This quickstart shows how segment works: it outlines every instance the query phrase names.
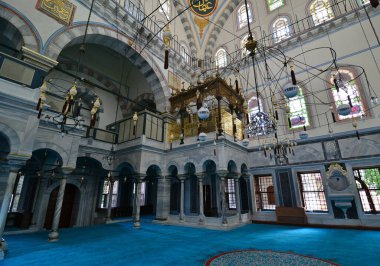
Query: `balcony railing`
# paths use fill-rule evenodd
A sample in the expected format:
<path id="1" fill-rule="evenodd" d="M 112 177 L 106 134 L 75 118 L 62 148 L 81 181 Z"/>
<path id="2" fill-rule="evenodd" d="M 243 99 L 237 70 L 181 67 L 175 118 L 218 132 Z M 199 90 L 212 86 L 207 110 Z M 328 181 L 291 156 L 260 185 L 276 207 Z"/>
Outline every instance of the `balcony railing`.
<path id="1" fill-rule="evenodd" d="M 116 144 L 118 141 L 118 134 L 114 132 L 97 128 L 92 128 L 87 131 L 87 137 L 91 137 L 95 140 L 101 141 L 109 143 Z"/>
<path id="2" fill-rule="evenodd" d="M 19 59 L 11 56 L 4 53 L 0 52 L 0 78 L 14 82 L 31 88 L 38 88 L 42 83 L 43 79 L 46 74 L 46 71 L 33 65 Z"/>
<path id="3" fill-rule="evenodd" d="M 111 131 L 118 135 L 117 143 L 122 143 L 138 139 L 143 135 L 148 139 L 160 142 L 164 142 L 164 122 L 161 116 L 148 111 L 143 111 L 138 114 L 138 118 L 135 126 L 132 116 L 107 126 L 107 130 Z"/>
<path id="4" fill-rule="evenodd" d="M 122 17 L 128 14 L 138 21 L 143 23 L 137 26 L 140 28 L 143 27 L 150 32 L 148 35 L 152 36 L 156 35 L 155 39 L 163 45 L 163 40 L 159 37 L 163 35 L 161 33 L 166 29 L 162 29 L 163 25 L 158 24 L 155 15 L 147 17 L 143 10 L 142 10 L 134 3 L 130 0 L 125 0 L 123 7 L 118 1 L 112 0 L 119 8 Z M 197 64 L 197 59 L 190 56 L 189 52 L 187 50 L 176 38 L 172 38 L 170 45 L 170 48 L 178 54 L 182 59 L 185 64 L 190 66 L 194 68 Z"/>

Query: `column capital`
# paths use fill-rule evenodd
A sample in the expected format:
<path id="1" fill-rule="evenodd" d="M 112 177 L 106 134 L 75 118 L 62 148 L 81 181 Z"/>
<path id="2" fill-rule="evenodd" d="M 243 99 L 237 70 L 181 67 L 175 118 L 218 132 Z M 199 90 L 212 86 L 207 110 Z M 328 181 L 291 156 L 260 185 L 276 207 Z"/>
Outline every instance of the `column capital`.
<path id="1" fill-rule="evenodd" d="M 26 163 L 27 160 L 30 159 L 31 155 L 17 154 L 9 154 L 7 157 L 7 161 L 11 172 L 16 172 L 20 170 Z"/>
<path id="2" fill-rule="evenodd" d="M 235 180 L 239 180 L 241 176 L 241 173 L 236 172 L 236 174 L 235 172 L 233 177 Z"/>
<path id="3" fill-rule="evenodd" d="M 133 176 L 133 179 L 139 183 L 140 183 L 145 179 L 146 175 L 147 174 L 135 173 L 131 176 Z"/>
<path id="4" fill-rule="evenodd" d="M 182 182 L 183 182 L 187 179 L 188 175 L 186 174 L 180 174 L 179 176 L 178 174 L 178 179 Z"/>
<path id="5" fill-rule="evenodd" d="M 71 167 L 63 166 L 65 167 L 61 167 L 62 172 L 64 176 L 70 175 L 74 170 L 76 168 Z"/>
<path id="6" fill-rule="evenodd" d="M 217 173 L 216 174 L 220 177 L 218 178 L 223 178 L 223 179 L 227 177 L 229 173 L 227 170 L 219 170 L 215 172 Z"/>

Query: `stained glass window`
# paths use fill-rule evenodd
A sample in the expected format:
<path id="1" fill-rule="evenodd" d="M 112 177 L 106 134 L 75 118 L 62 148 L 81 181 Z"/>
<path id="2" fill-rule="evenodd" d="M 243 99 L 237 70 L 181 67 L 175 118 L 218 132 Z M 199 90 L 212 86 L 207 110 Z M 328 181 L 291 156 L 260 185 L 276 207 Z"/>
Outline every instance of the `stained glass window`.
<path id="1" fill-rule="evenodd" d="M 284 5 L 285 5 L 285 0 L 266 0 L 268 11 L 272 11 Z"/>
<path id="2" fill-rule="evenodd" d="M 273 22 L 272 27 L 273 34 L 274 38 L 274 42 L 277 43 L 289 37 L 290 36 L 289 19 L 286 17 L 280 17 Z"/>
<path id="3" fill-rule="evenodd" d="M 365 115 L 364 107 L 360 92 L 358 86 L 357 81 L 353 79 L 355 78 L 354 74 L 348 70 L 340 69 L 339 73 L 336 77 L 338 81 L 339 91 L 336 90 L 335 85 L 331 89 L 335 105 L 336 108 L 342 104 L 349 104 L 351 107 L 352 105 L 350 114 L 344 116 L 337 114 L 338 120 L 350 119 L 356 117 L 360 117 Z M 333 75 L 330 80 L 330 84 L 334 84 Z"/>
<path id="4" fill-rule="evenodd" d="M 215 57 L 215 61 L 217 69 L 218 68 L 222 68 L 227 66 L 227 54 L 225 49 L 221 48 L 216 52 Z"/>
<path id="5" fill-rule="evenodd" d="M 334 16 L 332 8 L 330 4 L 329 0 L 316 0 L 310 4 L 309 10 L 313 20 L 314 25 L 318 25 L 323 23 L 334 18 Z"/>
<path id="6" fill-rule="evenodd" d="M 238 28 L 240 29 L 246 26 L 247 26 L 248 22 L 246 8 L 244 4 L 238 9 L 237 16 Z M 247 7 L 248 5 L 248 11 L 249 21 L 252 23 L 253 20 L 251 6 L 248 2 Z"/>
<path id="7" fill-rule="evenodd" d="M 294 97 L 287 100 L 287 104 L 289 108 L 289 117 L 292 129 L 300 128 L 301 127 L 306 126 L 306 127 L 310 125 L 309 117 L 307 108 L 305 98 L 303 94 L 302 88 L 299 88 L 299 90 L 298 94 Z"/>

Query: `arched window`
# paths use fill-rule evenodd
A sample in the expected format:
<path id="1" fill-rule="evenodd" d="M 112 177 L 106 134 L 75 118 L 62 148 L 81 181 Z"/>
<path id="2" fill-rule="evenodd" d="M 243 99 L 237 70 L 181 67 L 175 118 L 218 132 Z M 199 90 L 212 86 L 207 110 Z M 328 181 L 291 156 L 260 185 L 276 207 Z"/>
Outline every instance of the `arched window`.
<path id="1" fill-rule="evenodd" d="M 309 11 L 311 15 L 315 26 L 323 23 L 334 18 L 334 14 L 331 6 L 329 0 L 315 0 L 310 4 Z"/>
<path id="2" fill-rule="evenodd" d="M 215 57 L 215 61 L 217 69 L 218 68 L 222 68 L 227 66 L 227 54 L 225 49 L 221 48 L 216 52 Z"/>
<path id="3" fill-rule="evenodd" d="M 244 4 L 238 9 L 237 14 L 237 18 L 238 28 L 240 29 L 246 26 L 247 26 L 248 22 L 246 8 Z M 252 22 L 253 20 L 251 6 L 249 3 L 247 4 L 248 10 L 249 21 Z"/>
<path id="4" fill-rule="evenodd" d="M 268 11 L 270 12 L 284 5 L 285 4 L 285 0 L 266 0 L 266 3 Z"/>
<path id="5" fill-rule="evenodd" d="M 292 130 L 293 129 L 300 128 L 304 126 L 306 127 L 310 126 L 310 122 L 307 108 L 305 99 L 302 88 L 300 87 L 299 86 L 299 91 L 297 95 L 294 97 L 287 99 L 287 105 L 289 109 L 289 112 L 288 117 L 290 121 Z"/>
<path id="6" fill-rule="evenodd" d="M 289 37 L 290 36 L 289 19 L 286 17 L 280 17 L 275 20 L 272 25 L 272 30 L 274 38 L 274 43 L 277 43 Z"/>
<path id="7" fill-rule="evenodd" d="M 159 7 L 159 12 L 160 12 L 165 15 L 168 20 L 170 19 L 171 7 L 171 1 L 169 0 L 159 0 L 160 8 Z"/>
<path id="8" fill-rule="evenodd" d="M 352 105 L 350 114 L 343 116 L 336 113 L 338 120 L 350 119 L 356 117 L 360 117 L 365 114 L 365 110 L 363 100 L 359 88 L 360 84 L 356 77 L 354 73 L 346 69 L 339 69 L 339 75 L 336 75 L 338 87 L 340 87 L 338 92 L 334 85 L 331 89 L 335 106 L 335 109 L 342 104 L 348 104 Z M 331 84 L 334 84 L 333 78 L 335 77 L 331 76 L 330 81 Z"/>

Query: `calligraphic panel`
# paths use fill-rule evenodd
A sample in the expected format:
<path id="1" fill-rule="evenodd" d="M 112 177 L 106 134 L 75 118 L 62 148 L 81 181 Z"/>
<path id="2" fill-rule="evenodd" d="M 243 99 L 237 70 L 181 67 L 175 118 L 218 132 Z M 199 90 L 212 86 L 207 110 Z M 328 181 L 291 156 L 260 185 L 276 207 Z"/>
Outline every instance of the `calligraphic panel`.
<path id="1" fill-rule="evenodd" d="M 217 8 L 218 4 L 218 0 L 188 0 L 188 3 L 191 11 L 197 15 L 201 17 L 207 17 L 213 14 Z"/>
<path id="2" fill-rule="evenodd" d="M 36 8 L 40 11 L 53 18 L 58 21 L 58 22 L 67 26 L 70 25 L 73 19 L 76 8 L 74 4 L 67 0 L 38 0 L 37 3 Z"/>

